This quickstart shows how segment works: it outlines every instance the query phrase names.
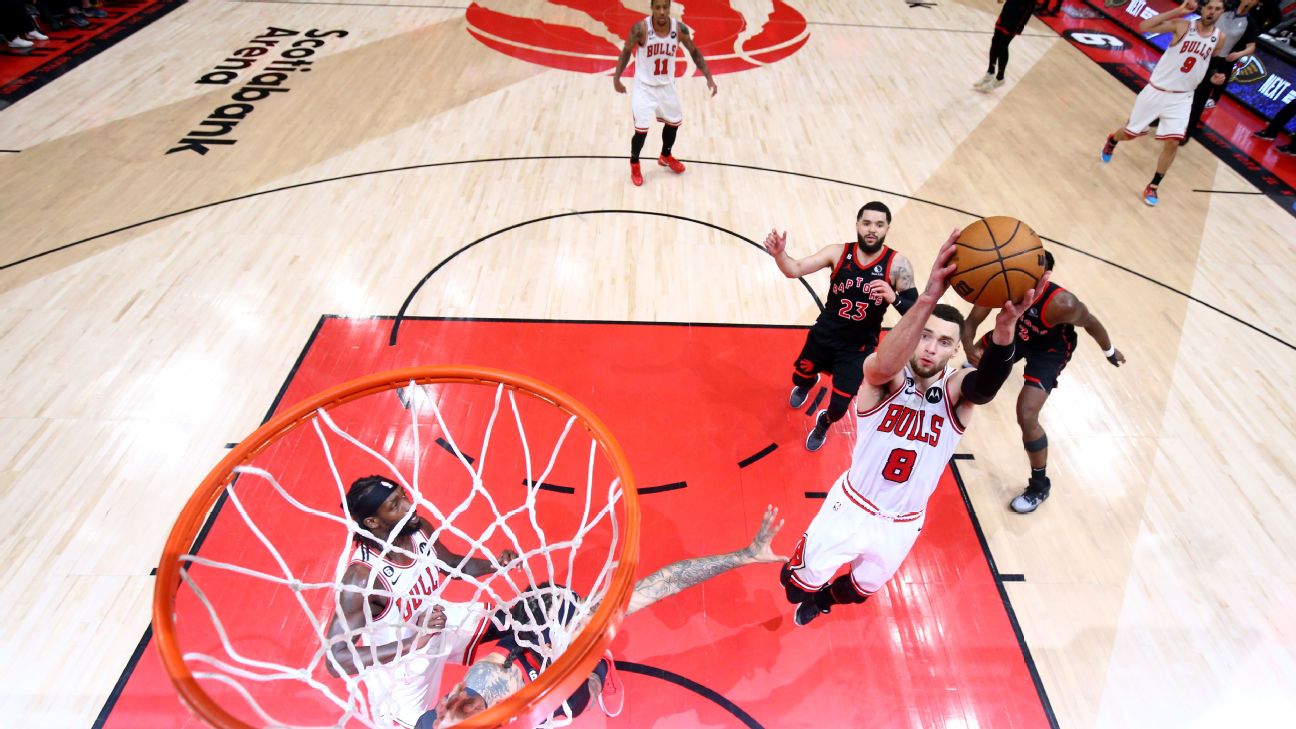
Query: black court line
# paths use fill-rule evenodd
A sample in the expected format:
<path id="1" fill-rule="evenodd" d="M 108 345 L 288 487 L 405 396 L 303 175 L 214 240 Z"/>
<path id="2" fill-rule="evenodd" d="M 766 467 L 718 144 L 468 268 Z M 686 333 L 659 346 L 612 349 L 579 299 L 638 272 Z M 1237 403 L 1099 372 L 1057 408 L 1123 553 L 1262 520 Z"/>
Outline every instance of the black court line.
<path id="1" fill-rule="evenodd" d="M 777 443 L 770 443 L 768 446 L 748 457 L 738 462 L 738 468 L 745 468 L 760 460 L 774 451 L 778 448 Z"/>
<path id="2" fill-rule="evenodd" d="M 962 28 L 936 28 L 860 23 L 821 21 L 807 21 L 807 25 L 817 25 L 835 27 L 841 27 L 932 32 L 963 34 L 972 34 L 993 35 L 995 30 L 978 30 Z M 1048 38 L 1061 40 L 1060 36 L 1054 34 L 1024 33 L 1018 37 Z"/>
<path id="3" fill-rule="evenodd" d="M 827 495 L 827 491 L 807 491 L 803 493 L 807 499 L 825 499 Z"/>
<path id="4" fill-rule="evenodd" d="M 224 446 L 225 449 L 231 449 L 235 448 L 238 444 L 237 442 L 227 442 Z"/>
<path id="5" fill-rule="evenodd" d="M 987 563 L 993 576 L 1003 604 L 1040 700 L 1052 729 L 1058 729 L 1059 725 L 1036 665 L 1028 646 L 1004 584 L 1004 576 L 999 572 L 978 519 L 956 461 L 952 459 L 949 466 L 959 490 Z"/>
<path id="6" fill-rule="evenodd" d="M 454 446 L 452 445 L 442 437 L 438 437 L 435 442 L 439 446 L 452 455 L 457 457 Z M 470 464 L 475 463 L 475 458 L 461 451 L 458 453 Z"/>
<path id="7" fill-rule="evenodd" d="M 662 485 L 639 488 L 638 493 L 642 495 L 677 490 L 682 489 L 687 487 L 687 482 L 681 481 Z"/>
<path id="8" fill-rule="evenodd" d="M 623 671 L 661 679 L 691 691 L 723 708 L 750 729 L 764 729 L 759 722 L 726 697 L 714 690 L 688 678 L 664 669 L 628 661 L 615 660 L 617 669 Z"/>
<path id="9" fill-rule="evenodd" d="M 821 386 L 818 390 L 813 400 L 805 411 L 805 415 L 812 415 L 822 402 L 827 393 L 827 389 Z"/>
<path id="10" fill-rule="evenodd" d="M 534 155 L 419 164 L 361 172 L 309 181 L 259 191 L 199 205 L 123 226 L 49 249 L 23 258 L 0 265 L 1 271 L 65 250 L 122 232 L 209 208 L 288 190 L 374 175 L 470 164 L 527 161 L 582 160 L 625 160 L 624 155 Z M 1252 330 L 1296 352 L 1296 345 L 1216 306 L 1144 274 L 1075 246 L 1044 236 L 1039 236 L 1044 240 L 1111 266 L 1181 296 Z M 951 211 L 974 218 L 982 216 L 945 204 L 872 186 L 811 174 L 744 164 L 687 159 L 692 164 L 766 172 L 826 182 L 881 193 Z M 567 213 L 563 215 L 576 215 L 581 213 Z"/>
<path id="11" fill-rule="evenodd" d="M 16 154 L 21 152 L 21 150 L 1 149 L 0 148 L 0 153 L 9 153 Z"/>
<path id="12" fill-rule="evenodd" d="M 1238 191 L 1222 190 L 1200 189 L 1192 189 L 1193 192 L 1216 194 L 1250 195 L 1265 195 L 1265 193 L 1261 191 Z"/>
<path id="13" fill-rule="evenodd" d="M 952 460 L 975 460 L 974 455 L 970 453 L 954 453 L 951 457 Z"/>
<path id="14" fill-rule="evenodd" d="M 92 729 L 99 729 L 104 726 L 111 712 L 123 691 L 128 679 L 150 643 L 153 633 L 153 627 L 151 622 L 144 632 L 131 656 L 121 677 L 113 688 L 101 710 L 92 725 Z"/>
<path id="15" fill-rule="evenodd" d="M 575 494 L 575 488 L 542 482 L 533 481 L 524 477 L 522 480 L 523 485 L 529 487 L 535 487 L 541 490 L 553 491 L 558 493 Z"/>
<path id="16" fill-rule="evenodd" d="M 466 10 L 468 6 L 407 4 L 371 3 L 361 2 L 328 2 L 321 0 L 231 0 L 234 2 L 245 3 L 279 4 L 321 5 L 380 7 L 389 7 L 435 9 L 447 9 Z"/>
<path id="17" fill-rule="evenodd" d="M 425 284 L 444 267 L 460 255 L 482 243 L 504 233 L 526 226 L 547 221 L 575 216 L 613 214 L 644 215 L 672 219 L 696 224 L 722 232 L 741 240 L 764 255 L 768 255 L 763 246 L 750 238 L 710 222 L 672 213 L 622 209 L 594 209 L 580 211 L 576 210 L 553 214 L 519 222 L 497 230 L 479 238 L 453 252 L 434 266 L 411 290 L 402 304 L 395 318 L 389 339 L 389 346 L 396 346 L 401 322 L 414 299 Z M 818 308 L 822 311 L 824 305 L 810 284 L 802 277 L 797 279 L 814 300 Z"/>
<path id="18" fill-rule="evenodd" d="M 1024 574 L 1007 573 L 1005 574 L 1000 574 L 999 578 L 1001 582 L 1025 582 L 1026 580 Z"/>

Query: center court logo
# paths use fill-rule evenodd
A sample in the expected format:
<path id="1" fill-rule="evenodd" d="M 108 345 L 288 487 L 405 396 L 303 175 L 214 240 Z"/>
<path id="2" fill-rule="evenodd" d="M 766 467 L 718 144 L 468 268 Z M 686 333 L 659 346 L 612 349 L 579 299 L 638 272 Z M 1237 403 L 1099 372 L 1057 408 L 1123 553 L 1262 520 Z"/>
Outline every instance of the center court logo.
<path id="1" fill-rule="evenodd" d="M 566 0 L 477 0 L 468 7 L 466 18 L 470 35 L 486 46 L 517 59 L 556 69 L 596 74 L 614 71 L 620 51 L 632 25 L 650 15 L 648 0 L 628 0 L 644 8 L 632 10 L 619 0 L 587 0 L 577 3 Z M 705 57 L 713 75 L 742 71 L 777 62 L 795 53 L 808 41 L 809 33 L 805 16 L 782 0 L 760 3 L 724 0 L 678 0 L 673 7 L 672 16 L 683 21 L 693 32 L 695 44 Z M 681 46 L 675 75 L 681 76 L 694 71 L 692 63 Z M 626 71 L 632 73 L 633 59 Z"/>

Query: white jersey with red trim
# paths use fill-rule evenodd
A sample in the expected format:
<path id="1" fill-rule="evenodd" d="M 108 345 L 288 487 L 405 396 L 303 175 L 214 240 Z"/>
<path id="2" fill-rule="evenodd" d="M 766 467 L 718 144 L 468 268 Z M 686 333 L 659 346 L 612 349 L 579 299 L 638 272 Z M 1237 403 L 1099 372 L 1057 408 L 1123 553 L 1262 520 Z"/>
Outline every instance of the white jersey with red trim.
<path id="1" fill-rule="evenodd" d="M 1209 36 L 1203 36 L 1198 33 L 1197 20 L 1189 21 L 1189 28 L 1179 43 L 1168 48 L 1153 69 L 1150 82 L 1153 87 L 1163 91 L 1185 92 L 1192 91 L 1199 85 L 1206 73 L 1209 66 L 1209 59 L 1213 55 L 1220 38 L 1220 31 L 1216 27 Z"/>
<path id="2" fill-rule="evenodd" d="M 941 377 L 924 392 L 917 389 L 916 378 L 906 365 L 903 385 L 869 410 L 858 413 L 857 436 L 847 477 L 846 489 L 867 502 L 861 506 L 891 517 L 913 517 L 923 512 L 964 431 L 951 409 L 947 384 L 957 369 L 948 366 Z"/>
<path id="3" fill-rule="evenodd" d="M 653 19 L 649 17 L 643 21 L 646 29 L 645 40 L 636 50 L 635 71 L 635 82 L 650 86 L 674 85 L 675 65 L 679 42 L 679 31 L 678 22 L 672 17 L 666 37 L 657 36 L 653 26 Z"/>
<path id="4" fill-rule="evenodd" d="M 382 613 L 375 615 L 363 633 L 362 644 L 381 645 L 407 638 L 415 634 L 417 619 L 437 602 L 426 598 L 433 594 L 441 578 L 434 561 L 433 544 L 421 530 L 411 535 L 412 550 L 420 559 L 411 559 L 404 555 L 390 552 L 384 557 L 379 549 L 362 542 L 355 547 L 350 564 L 365 564 L 371 569 L 373 589 L 393 593 L 396 597 L 388 601 L 386 609 Z"/>

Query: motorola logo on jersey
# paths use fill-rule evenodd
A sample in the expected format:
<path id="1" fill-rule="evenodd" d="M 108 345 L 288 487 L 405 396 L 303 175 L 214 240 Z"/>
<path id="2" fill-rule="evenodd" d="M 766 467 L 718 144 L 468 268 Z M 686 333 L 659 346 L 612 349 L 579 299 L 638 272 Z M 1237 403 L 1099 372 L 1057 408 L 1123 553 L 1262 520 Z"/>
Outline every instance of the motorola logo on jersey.
<path id="1" fill-rule="evenodd" d="M 586 0 L 578 4 L 563 0 L 536 0 L 527 4 L 506 0 L 477 0 L 465 12 L 469 33 L 482 44 L 518 60 L 563 70 L 597 74 L 613 71 L 632 24 L 644 20 L 650 13 L 648 0 Z M 695 44 L 702 53 L 713 75 L 742 71 L 774 63 L 794 54 L 809 40 L 809 30 L 804 16 L 784 0 L 763 3 L 733 2 L 729 0 L 688 0 L 673 8 L 672 16 L 684 22 L 692 31 Z M 681 62 L 675 64 L 675 75 L 683 77 L 693 66 L 682 46 L 677 52 Z M 626 72 L 633 75 L 633 61 Z"/>
<path id="2" fill-rule="evenodd" d="M 925 395 L 925 398 L 928 403 L 935 404 L 940 403 L 943 397 L 943 390 L 938 386 L 933 386 L 928 389 Z"/>

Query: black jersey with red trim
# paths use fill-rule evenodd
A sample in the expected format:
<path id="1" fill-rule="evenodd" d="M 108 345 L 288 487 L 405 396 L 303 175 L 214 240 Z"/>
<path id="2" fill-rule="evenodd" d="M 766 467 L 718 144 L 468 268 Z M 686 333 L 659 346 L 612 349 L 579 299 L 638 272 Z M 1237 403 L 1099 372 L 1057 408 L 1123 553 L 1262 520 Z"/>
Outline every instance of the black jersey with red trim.
<path id="1" fill-rule="evenodd" d="M 1075 349 L 1077 337 L 1074 325 L 1067 323 L 1063 324 L 1049 323 L 1045 315 L 1048 305 L 1054 297 L 1065 289 L 1051 281 L 1043 294 L 1034 302 L 1022 316 L 1017 325 L 1016 340 L 1016 347 L 1038 352 L 1069 352 Z"/>
<path id="2" fill-rule="evenodd" d="M 856 242 L 846 243 L 841 257 L 833 269 L 829 293 L 825 306 L 815 323 L 814 330 L 840 345 L 842 349 L 871 350 L 877 346 L 887 303 L 880 294 L 871 294 L 863 290 L 868 283 L 878 280 L 889 281 L 891 267 L 897 252 L 884 245 L 869 261 L 860 262 Z"/>

